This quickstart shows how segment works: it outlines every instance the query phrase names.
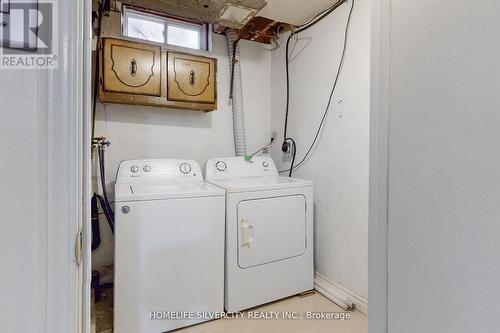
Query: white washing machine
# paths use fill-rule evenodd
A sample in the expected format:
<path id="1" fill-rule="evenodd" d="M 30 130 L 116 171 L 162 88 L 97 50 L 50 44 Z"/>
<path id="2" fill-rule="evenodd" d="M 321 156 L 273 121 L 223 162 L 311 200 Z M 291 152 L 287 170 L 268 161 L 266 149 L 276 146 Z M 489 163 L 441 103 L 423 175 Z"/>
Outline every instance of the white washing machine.
<path id="1" fill-rule="evenodd" d="M 114 333 L 159 333 L 198 323 L 210 319 L 210 313 L 223 311 L 224 247 L 224 225 L 225 203 L 224 191 L 203 181 L 202 173 L 196 161 L 182 160 L 137 160 L 121 162 L 117 175 L 115 199 L 115 264 Z"/>
<path id="2" fill-rule="evenodd" d="M 206 180 L 226 190 L 226 250 L 225 273 L 225 309 L 229 312 L 236 312 L 313 289 L 313 185 L 311 181 L 280 177 L 272 159 L 265 157 L 254 157 L 250 162 L 241 157 L 235 158 L 217 158 L 209 160 L 206 167 Z"/>

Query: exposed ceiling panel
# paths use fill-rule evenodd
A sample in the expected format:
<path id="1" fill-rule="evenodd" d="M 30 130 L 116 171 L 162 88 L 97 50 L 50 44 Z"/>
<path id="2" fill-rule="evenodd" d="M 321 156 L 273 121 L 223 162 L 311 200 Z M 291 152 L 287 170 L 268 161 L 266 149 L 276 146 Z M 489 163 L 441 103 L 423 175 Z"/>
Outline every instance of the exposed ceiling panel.
<path id="1" fill-rule="evenodd" d="M 260 16 L 265 17 L 278 22 L 285 22 L 297 26 L 303 25 L 318 14 L 330 7 L 334 4 L 338 2 L 338 0 L 301 0 L 297 1 L 287 0 L 267 0 L 267 6 L 262 9 L 258 14 Z"/>
<path id="2" fill-rule="evenodd" d="M 111 4 L 111 9 L 115 9 L 115 1 L 117 4 L 116 9 L 121 9 L 120 4 L 134 6 L 153 11 L 200 21 L 205 22 L 215 23 L 215 31 L 222 34 L 227 27 L 238 29 L 239 38 L 265 43 L 270 43 L 275 40 L 278 33 L 287 30 L 290 25 L 301 26 L 340 0 L 121 0 L 108 0 Z M 97 8 L 97 0 L 93 0 L 96 8 Z"/>
<path id="3" fill-rule="evenodd" d="M 237 29 L 238 37 L 241 39 L 249 40 L 262 43 L 269 44 L 277 40 L 279 36 L 279 32 L 285 31 L 289 29 L 289 25 L 281 22 L 277 22 L 267 18 L 256 16 L 249 21 L 243 28 Z M 214 27 L 214 31 L 217 33 L 224 33 L 227 27 L 220 25 L 216 24 Z"/>
<path id="4" fill-rule="evenodd" d="M 148 9 L 171 14 L 172 15 L 194 19 L 206 22 L 217 22 L 224 9 L 225 9 L 229 2 L 237 7 L 239 6 L 254 9 L 254 13 L 258 11 L 266 5 L 266 0 L 192 0 L 125 0 L 122 4 L 127 4 Z"/>

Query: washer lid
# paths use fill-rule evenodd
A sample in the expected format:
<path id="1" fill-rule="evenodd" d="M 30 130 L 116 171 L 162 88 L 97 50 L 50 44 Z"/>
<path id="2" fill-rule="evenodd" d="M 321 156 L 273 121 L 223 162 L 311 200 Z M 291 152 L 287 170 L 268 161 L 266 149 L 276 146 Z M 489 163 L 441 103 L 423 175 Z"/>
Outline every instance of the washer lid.
<path id="1" fill-rule="evenodd" d="M 191 182 L 184 181 L 180 182 L 167 182 L 143 184 L 116 184 L 115 191 L 115 202 L 132 201 L 157 200 L 164 199 L 187 198 L 222 196 L 225 194 L 224 190 L 203 181 L 195 181 Z"/>
<path id="2" fill-rule="evenodd" d="M 269 177 L 250 177 L 238 178 L 215 180 L 211 180 L 210 182 L 227 190 L 227 192 L 244 192 L 268 190 L 312 186 L 314 182 L 310 181 L 292 178 L 277 176 L 271 176 Z"/>

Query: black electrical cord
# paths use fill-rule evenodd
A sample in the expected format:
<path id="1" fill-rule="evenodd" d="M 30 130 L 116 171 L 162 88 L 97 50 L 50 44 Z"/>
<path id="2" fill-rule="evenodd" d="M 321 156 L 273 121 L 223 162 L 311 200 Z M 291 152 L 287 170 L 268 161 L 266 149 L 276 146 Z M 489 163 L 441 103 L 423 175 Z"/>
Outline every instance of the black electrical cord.
<path id="1" fill-rule="evenodd" d="M 349 0 L 339 0 L 334 4 L 330 7 L 305 24 L 299 27 L 300 28 L 295 31 L 295 33 L 298 33 L 307 30 L 321 21 L 331 13 L 334 11 L 344 3 L 348 1 Z"/>
<path id="2" fill-rule="evenodd" d="M 296 142 L 291 138 L 286 138 L 285 141 L 286 144 L 289 140 L 290 141 L 292 142 L 292 160 L 290 169 L 287 171 L 289 171 L 289 175 L 287 176 L 291 177 L 292 176 L 293 168 L 295 162 L 297 150 Z"/>
<path id="3" fill-rule="evenodd" d="M 288 149 L 287 137 L 288 119 L 289 112 L 290 96 L 290 90 L 289 69 L 289 45 L 291 38 L 292 35 L 289 35 L 286 45 L 286 53 L 285 57 L 286 63 L 286 108 L 284 126 L 284 140 L 282 146 L 282 151 L 287 153 Z"/>
<path id="4" fill-rule="evenodd" d="M 92 134 L 91 138 L 93 138 L 95 134 L 95 124 L 96 112 L 97 98 L 99 83 L 99 69 L 100 65 L 99 58 L 99 50 L 101 38 L 102 26 L 102 21 L 103 15 L 107 0 L 101 0 L 100 5 L 98 11 L 98 19 L 97 40 L 96 45 L 95 68 L 94 76 L 93 99 L 92 123 Z"/>
<path id="5" fill-rule="evenodd" d="M 304 156 L 298 164 L 294 166 L 294 158 L 290 167 L 290 169 L 279 171 L 280 173 L 287 172 L 291 175 L 292 171 L 303 165 L 307 160 L 318 139 L 328 114 L 334 93 L 336 89 L 345 59 L 347 47 L 348 33 L 355 4 L 355 0 L 351 0 L 352 2 L 349 12 L 344 34 L 344 38 L 341 59 L 336 74 L 332 89 L 329 96 L 328 102 L 312 143 Z M 286 67 L 287 95 L 285 119 L 285 126 L 284 130 L 285 138 L 282 148 L 284 152 L 288 151 L 287 134 L 289 107 L 289 61 L 289 55 L 288 53 L 289 45 L 292 35 L 290 35 L 287 40 L 286 53 Z M 295 34 L 310 28 L 323 19 L 341 5 L 348 0 L 342 0 L 338 2 L 323 14 L 316 20 L 297 30 Z"/>
<path id="6" fill-rule="evenodd" d="M 282 148 L 282 152 L 287 152 L 288 146 L 285 140 L 287 137 L 288 120 L 290 99 L 290 95 L 289 64 L 289 46 L 291 38 L 299 33 L 308 29 L 315 25 L 322 20 L 348 0 L 340 0 L 329 8 L 323 12 L 319 14 L 309 22 L 301 26 L 291 34 L 288 37 L 286 45 L 286 55 L 285 53 L 286 61 L 286 107 L 284 129 L 284 140 Z"/>

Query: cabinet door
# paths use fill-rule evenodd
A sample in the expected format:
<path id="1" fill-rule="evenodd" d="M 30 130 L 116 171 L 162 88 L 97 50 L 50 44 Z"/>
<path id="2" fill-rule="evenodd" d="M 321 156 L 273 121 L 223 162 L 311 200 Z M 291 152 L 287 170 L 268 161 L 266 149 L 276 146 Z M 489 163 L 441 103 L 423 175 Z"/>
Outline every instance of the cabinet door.
<path id="1" fill-rule="evenodd" d="M 153 45 L 149 45 L 114 39 L 105 39 L 104 43 L 103 70 L 103 91 L 108 92 L 126 93 L 130 94 L 154 96 L 160 96 L 161 92 L 161 48 Z"/>
<path id="2" fill-rule="evenodd" d="M 199 103 L 216 104 L 216 60 L 211 58 L 204 57 L 172 52 L 168 52 L 168 91 L 167 93 L 169 101 Z"/>

